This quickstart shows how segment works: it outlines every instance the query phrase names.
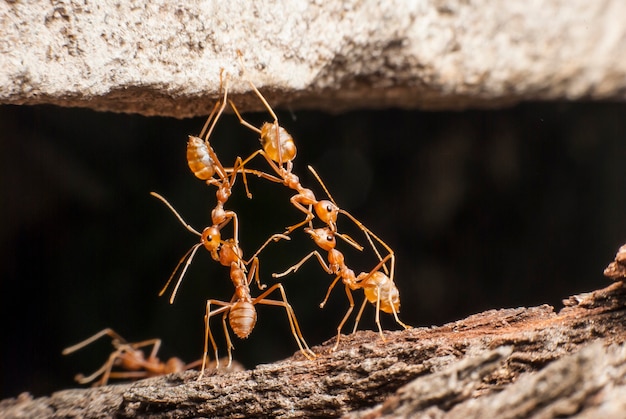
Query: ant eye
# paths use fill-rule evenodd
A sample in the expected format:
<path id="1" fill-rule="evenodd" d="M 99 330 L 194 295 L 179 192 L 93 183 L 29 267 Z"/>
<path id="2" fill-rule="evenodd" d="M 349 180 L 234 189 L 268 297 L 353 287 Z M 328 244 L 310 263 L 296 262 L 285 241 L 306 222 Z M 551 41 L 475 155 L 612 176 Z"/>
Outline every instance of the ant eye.
<path id="1" fill-rule="evenodd" d="M 327 205 L 326 209 L 328 213 L 332 212 L 333 209 L 331 205 L 329 205 L 331 204 Z"/>
<path id="2" fill-rule="evenodd" d="M 328 242 L 332 242 L 334 239 L 334 237 L 329 235 L 329 237 L 328 235 L 326 239 Z"/>

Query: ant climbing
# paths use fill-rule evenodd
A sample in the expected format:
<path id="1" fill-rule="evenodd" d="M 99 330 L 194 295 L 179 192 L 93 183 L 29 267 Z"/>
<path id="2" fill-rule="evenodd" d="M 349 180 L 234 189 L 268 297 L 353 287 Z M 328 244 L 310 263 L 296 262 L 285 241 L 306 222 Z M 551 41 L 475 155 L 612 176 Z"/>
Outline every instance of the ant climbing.
<path id="1" fill-rule="evenodd" d="M 194 368 L 202 364 L 202 360 L 186 364 L 178 358 L 174 357 L 162 363 L 156 355 L 161 345 L 161 339 L 151 339 L 135 343 L 128 342 L 112 329 L 106 328 L 81 342 L 63 350 L 62 354 L 67 355 L 79 350 L 106 335 L 112 337 L 112 344 L 115 349 L 108 359 L 98 370 L 86 377 L 80 374 L 75 377 L 76 381 L 82 384 L 90 383 L 100 376 L 99 380 L 95 382 L 94 386 L 106 385 L 109 379 L 143 378 L 179 372 Z M 141 348 L 152 346 L 152 350 L 147 358 Z M 114 367 L 118 367 L 126 371 L 112 371 Z"/>
<path id="2" fill-rule="evenodd" d="M 223 253 L 221 263 L 225 265 L 230 260 L 230 277 L 235 288 L 235 292 L 230 302 L 212 299 L 207 300 L 205 319 L 205 340 L 203 358 L 203 366 L 199 380 L 204 372 L 204 366 L 208 356 L 208 346 L 209 338 L 214 351 L 217 366 L 219 366 L 218 349 L 211 331 L 210 324 L 211 317 L 222 313 L 222 323 L 228 351 L 229 367 L 232 360 L 232 351 L 233 347 L 226 321 L 227 316 L 232 331 L 241 339 L 247 338 L 252 331 L 256 323 L 257 317 L 255 306 L 259 304 L 277 306 L 285 308 L 292 333 L 303 355 L 308 359 L 313 360 L 316 355 L 308 346 L 302 334 L 292 307 L 288 302 L 283 286 L 278 282 L 255 298 L 251 297 L 249 286 L 254 275 L 257 285 L 260 281 L 258 270 L 259 263 L 258 258 L 253 257 L 249 271 L 246 277 L 240 256 L 232 246 L 232 240 L 224 244 L 223 249 L 229 249 Z M 281 292 L 281 301 L 265 298 L 277 289 Z M 211 311 L 211 305 L 221 306 Z"/>
<path id="3" fill-rule="evenodd" d="M 398 316 L 400 305 L 399 292 L 393 280 L 393 268 L 390 276 L 380 270 L 389 259 L 393 267 L 395 257 L 392 251 L 384 258 L 369 272 L 361 272 L 358 276 L 346 265 L 343 253 L 336 249 L 336 241 L 335 236 L 340 234 L 333 231 L 327 227 L 315 229 L 305 227 L 305 232 L 309 234 L 320 248 L 328 252 L 328 263 L 326 263 L 320 253 L 316 250 L 308 254 L 297 263 L 282 273 L 276 273 L 271 276 L 277 279 L 297 271 L 308 259 L 315 256 L 325 271 L 336 276 L 327 291 L 325 298 L 320 304 L 321 309 L 325 306 L 332 290 L 337 283 L 341 279 L 345 286 L 345 290 L 350 306 L 339 325 L 337 329 L 337 339 L 332 351 L 337 350 L 340 340 L 342 328 L 348 319 L 354 308 L 354 300 L 351 292 L 363 288 L 365 296 L 363 302 L 355 320 L 355 324 L 352 333 L 356 332 L 361 316 L 368 301 L 376 306 L 376 315 L 375 319 L 381 339 L 385 340 L 379 318 L 380 310 L 392 314 L 399 325 L 406 329 L 411 328 L 401 321 Z M 367 232 L 382 243 L 380 239 L 370 231 Z"/>
<path id="4" fill-rule="evenodd" d="M 293 163 L 297 150 L 293 137 L 279 124 L 277 116 L 267 101 L 247 75 L 243 61 L 242 54 L 238 51 L 241 68 L 244 77 L 273 119 L 273 123 L 265 122 L 259 129 L 244 119 L 233 102 L 229 101 L 232 108 L 242 125 L 260 134 L 261 149 L 254 152 L 242 162 L 243 166 L 258 155 L 263 156 L 278 177 L 262 172 L 257 172 L 258 176 L 284 185 L 298 192 L 289 200 L 295 207 L 306 214 L 307 218 L 302 222 L 287 228 L 285 234 L 288 234 L 311 220 L 314 216 L 310 208 L 312 205 L 318 215 L 327 224 L 334 225 L 337 215 L 336 209 L 332 207 L 328 201 L 317 201 L 313 192 L 301 185 L 298 176 L 292 173 Z"/>
<path id="5" fill-rule="evenodd" d="M 275 278 L 279 278 L 295 272 L 310 258 L 315 256 L 325 271 L 336 276 L 328 289 L 326 296 L 319 307 L 324 307 L 334 286 L 341 279 L 344 284 L 350 306 L 338 327 L 337 340 L 333 350 L 338 347 L 342 328 L 352 312 L 354 307 L 354 302 L 351 292 L 360 289 L 364 290 L 365 297 L 356 318 L 353 333 L 355 332 L 366 304 L 368 301 L 376 306 L 376 323 L 381 337 L 384 341 L 379 315 L 381 310 L 387 313 L 393 314 L 397 323 L 406 329 L 410 327 L 398 319 L 398 314 L 400 305 L 399 292 L 394 282 L 395 268 L 395 253 L 386 243 L 348 212 L 338 207 L 319 175 L 312 167 L 308 166 L 328 196 L 332 205 L 336 208 L 337 212 L 345 215 L 364 232 L 367 239 L 378 258 L 379 262 L 369 273 L 363 272 L 356 276 L 353 270 L 346 265 L 343 253 L 336 249 L 336 236 L 351 244 L 356 242 L 350 237 L 338 232 L 329 225 L 323 228 L 314 229 L 309 221 L 309 226 L 304 231 L 309 234 L 317 246 L 328 253 L 328 265 L 317 250 L 311 252 L 294 265 L 282 273 L 271 275 Z M 372 237 L 389 253 L 383 258 L 374 243 Z M 390 269 L 385 265 L 390 262 Z M 380 271 L 381 267 L 384 272 Z"/>
<path id="6" fill-rule="evenodd" d="M 200 242 L 194 245 L 185 253 L 176 266 L 165 285 L 159 293 L 159 297 L 163 295 L 182 264 L 185 263 L 170 297 L 170 304 L 173 304 L 179 287 L 189 266 L 191 263 L 198 249 L 202 246 L 211 254 L 212 259 L 219 262 L 226 267 L 230 266 L 231 261 L 231 257 L 226 255 L 231 252 L 245 265 L 247 265 L 258 256 L 259 253 L 272 241 L 277 241 L 281 239 L 290 240 L 290 238 L 282 234 L 274 234 L 256 251 L 250 260 L 246 261 L 242 259 L 242 252 L 238 244 L 238 238 L 236 237 L 227 241 L 221 239 L 220 225 L 214 225 L 207 227 L 200 233 L 184 220 L 182 217 L 164 197 L 155 192 L 151 192 L 150 194 L 163 202 L 185 228 L 192 233 L 200 237 Z M 261 284 L 257 277 L 257 287 L 262 290 L 266 288 L 266 284 Z"/>
<path id="7" fill-rule="evenodd" d="M 251 333 L 256 323 L 256 312 L 255 305 L 259 304 L 281 306 L 286 310 L 292 333 L 303 355 L 309 359 L 313 359 L 315 355 L 309 348 L 302 334 L 293 309 L 287 300 L 284 289 L 280 283 L 275 284 L 255 298 L 251 297 L 249 285 L 254 277 L 259 289 L 264 290 L 266 285 L 260 283 L 258 254 L 272 241 L 283 239 L 290 240 L 290 238 L 281 234 L 274 234 L 255 252 L 251 259 L 247 261 L 243 260 L 242 251 L 239 247 L 236 239 L 221 240 L 219 229 L 215 226 L 207 227 L 201 234 L 185 221 L 165 198 L 155 192 L 150 193 L 162 201 L 174 214 L 181 223 L 191 232 L 201 237 L 201 242 L 193 246 L 181 259 L 159 295 L 163 295 L 182 263 L 186 261 L 170 298 L 170 304 L 174 301 L 176 294 L 186 271 L 199 247 L 204 246 L 211 254 L 213 259 L 230 268 L 230 277 L 236 291 L 230 302 L 212 299 L 207 300 L 207 305 L 205 319 L 205 343 L 201 378 L 204 372 L 208 355 L 208 344 L 209 338 L 214 349 L 216 368 L 219 367 L 218 349 L 210 329 L 210 318 L 223 312 L 222 320 L 228 349 L 228 366 L 232 365 L 232 345 L 226 322 L 226 316 L 231 328 L 238 337 L 245 338 Z M 282 301 L 274 300 L 265 298 L 277 289 L 281 292 Z M 211 305 L 220 305 L 219 309 L 211 310 Z M 250 268 L 246 277 L 246 268 L 249 264 Z"/>
<path id="8" fill-rule="evenodd" d="M 198 138 L 190 135 L 187 145 L 187 159 L 189 167 L 196 177 L 205 181 L 210 185 L 215 185 L 217 189 L 216 193 L 217 203 L 211 213 L 213 226 L 221 230 L 229 221 L 233 220 L 233 237 L 238 238 L 238 220 L 236 212 L 224 209 L 224 205 L 230 197 L 238 172 L 242 173 L 244 184 L 248 198 L 252 197 L 247 185 L 246 174 L 241 157 L 237 157 L 232 168 L 225 168 L 210 145 L 209 140 L 218 120 L 223 112 L 227 103 L 228 89 L 228 74 L 224 84 L 224 98 L 216 103 L 203 128 Z M 220 73 L 220 86 L 222 86 L 222 73 Z"/>
<path id="9" fill-rule="evenodd" d="M 173 207 L 160 195 L 152 192 L 152 195 L 163 201 L 179 220 L 188 230 L 201 237 L 201 242 L 193 246 L 182 258 L 159 295 L 164 293 L 178 269 L 186 258 L 187 261 L 172 294 L 170 302 L 174 300 L 177 290 L 190 263 L 197 249 L 203 244 L 210 252 L 213 259 L 230 268 L 230 277 L 236 290 L 232 300 L 228 302 L 212 299 L 208 300 L 205 318 L 205 344 L 201 377 L 205 368 L 208 351 L 208 343 L 209 337 L 215 352 L 216 365 L 219 366 L 219 361 L 217 347 L 210 328 L 210 318 L 223 312 L 223 327 L 228 349 L 229 367 L 232 361 L 232 344 L 226 323 L 226 316 L 233 332 L 242 339 L 247 337 L 253 329 L 256 323 L 256 312 L 255 305 L 260 304 L 281 306 L 285 308 L 293 335 L 301 351 L 307 358 L 312 359 L 315 355 L 309 348 L 301 333 L 294 311 L 288 302 L 282 284 L 275 284 L 255 298 L 251 297 L 249 286 L 254 276 L 259 289 L 264 289 L 265 285 L 260 285 L 258 253 L 273 240 L 281 238 L 289 240 L 289 237 L 279 234 L 275 234 L 267 240 L 253 256 L 249 261 L 242 260 L 242 252 L 234 239 L 224 241 L 219 238 L 219 230 L 214 226 L 209 227 L 202 233 L 198 232 L 185 222 Z M 277 289 L 281 292 L 282 301 L 265 298 Z M 218 309 L 211 311 L 211 305 L 220 305 Z M 246 278 L 245 268 L 249 264 L 249 272 Z"/>
<path id="10" fill-rule="evenodd" d="M 243 166 L 259 154 L 263 157 L 277 176 L 258 171 L 255 174 L 268 180 L 283 184 L 298 193 L 290 198 L 292 205 L 305 214 L 306 218 L 300 223 L 287 227 L 284 234 L 288 234 L 311 221 L 314 217 L 313 209 L 320 220 L 329 226 L 335 232 L 337 217 L 340 212 L 347 213 L 337 206 L 333 200 L 317 200 L 313 191 L 303 187 L 297 175 L 292 172 L 294 159 L 297 151 L 293 138 L 283 127 L 279 125 L 278 118 L 270 105 L 248 76 L 243 62 L 242 53 L 238 51 L 241 68 L 244 77 L 273 119 L 273 123 L 265 122 L 259 129 L 244 119 L 233 102 L 229 101 L 230 105 L 237 116 L 241 124 L 259 134 L 262 148 L 254 152 L 242 162 Z M 361 247 L 352 241 L 348 243 L 358 248 Z M 309 166 L 310 170 L 319 178 L 313 169 Z"/>

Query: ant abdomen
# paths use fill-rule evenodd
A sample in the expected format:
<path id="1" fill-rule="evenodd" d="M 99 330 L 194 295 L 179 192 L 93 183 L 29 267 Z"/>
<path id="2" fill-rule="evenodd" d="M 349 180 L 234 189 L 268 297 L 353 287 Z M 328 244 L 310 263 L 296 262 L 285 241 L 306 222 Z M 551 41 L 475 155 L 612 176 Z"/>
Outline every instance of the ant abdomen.
<path id="1" fill-rule="evenodd" d="M 380 301 L 380 310 L 381 310 L 387 313 L 398 313 L 400 308 L 400 303 L 399 292 L 394 282 L 391 281 L 389 277 L 382 272 L 378 271 L 373 273 L 367 278 L 362 281 L 361 285 L 364 290 L 365 296 L 369 302 L 375 305 Z"/>
<path id="2" fill-rule="evenodd" d="M 234 333 L 240 338 L 244 339 L 248 337 L 252 331 L 256 323 L 257 317 L 256 309 L 252 303 L 247 301 L 238 301 L 234 303 L 229 312 L 229 322 Z"/>
<path id="3" fill-rule="evenodd" d="M 187 144 L 187 160 L 189 168 L 196 177 L 202 180 L 210 180 L 216 172 L 215 163 L 210 156 L 208 148 L 205 142 L 201 138 L 190 135 Z"/>
<path id="4" fill-rule="evenodd" d="M 291 135 L 281 126 L 277 126 L 277 123 L 273 123 L 265 122 L 261 127 L 260 140 L 262 147 L 267 155 L 275 162 L 279 163 L 291 161 L 296 157 L 297 149 L 294 141 Z M 279 148 L 276 147 L 278 143 Z"/>

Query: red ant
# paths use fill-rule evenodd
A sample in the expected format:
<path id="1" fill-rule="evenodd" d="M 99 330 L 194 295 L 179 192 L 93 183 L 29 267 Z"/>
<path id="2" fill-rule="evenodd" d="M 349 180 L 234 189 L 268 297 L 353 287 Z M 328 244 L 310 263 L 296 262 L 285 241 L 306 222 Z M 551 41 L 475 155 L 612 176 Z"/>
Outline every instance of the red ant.
<path id="1" fill-rule="evenodd" d="M 204 246 L 211 255 L 212 259 L 219 262 L 223 265 L 228 267 L 231 263 L 231 256 L 225 257 L 224 252 L 233 252 L 246 266 L 272 241 L 277 241 L 281 239 L 290 240 L 290 237 L 280 234 L 274 234 L 258 249 L 250 260 L 246 262 L 241 259 L 241 250 L 237 243 L 237 237 L 228 241 L 221 240 L 220 225 L 214 225 L 207 227 L 200 233 L 184 220 L 168 201 L 162 196 L 155 192 L 151 192 L 150 194 L 163 202 L 170 210 L 187 230 L 200 237 L 200 242 L 192 246 L 183 256 L 179 261 L 171 275 L 163 288 L 159 293 L 159 297 L 163 295 L 174 277 L 179 270 L 182 263 L 186 261 L 171 295 L 169 303 L 173 304 L 176 294 L 186 272 L 200 246 Z M 257 284 L 260 290 L 267 288 L 258 281 Z M 228 244 L 232 242 L 233 240 L 235 244 Z M 223 244 L 227 244 L 225 248 Z"/>
<path id="2" fill-rule="evenodd" d="M 217 347 L 210 329 L 210 317 L 223 312 L 223 319 L 224 333 L 227 340 L 229 367 L 232 361 L 232 342 L 229 335 L 226 323 L 226 315 L 233 332 L 240 338 L 246 338 L 252 331 L 256 323 L 256 310 L 254 306 L 258 304 L 281 306 L 285 308 L 293 335 L 303 355 L 311 360 L 315 355 L 309 348 L 301 333 L 300 328 L 291 305 L 288 303 L 284 289 L 280 283 L 275 284 L 255 298 L 251 298 L 249 286 L 254 276 L 259 289 L 264 289 L 266 285 L 261 285 L 259 275 L 259 262 L 257 255 L 272 241 L 283 239 L 289 240 L 290 238 L 281 234 L 274 234 L 256 251 L 251 259 L 247 261 L 243 260 L 241 251 L 235 239 L 221 240 L 219 229 L 215 226 L 207 227 L 201 234 L 188 224 L 184 220 L 165 198 L 153 192 L 151 194 L 165 203 L 183 225 L 191 232 L 201 237 L 201 242 L 193 246 L 181 259 L 159 295 L 164 293 L 183 261 L 187 260 L 170 298 L 170 303 L 173 303 L 176 293 L 186 271 L 198 248 L 203 245 L 211 254 L 213 259 L 230 268 L 230 277 L 235 287 L 235 293 L 230 302 L 226 302 L 213 299 L 207 300 L 207 306 L 205 318 L 205 345 L 203 358 L 202 377 L 208 356 L 208 342 L 209 338 L 214 349 L 217 369 L 219 363 Z M 278 288 L 282 296 L 282 301 L 267 299 L 266 297 Z M 222 306 L 214 311 L 210 309 L 211 304 Z M 245 266 L 251 265 L 247 278 Z"/>
<path id="3" fill-rule="evenodd" d="M 100 380 L 95 382 L 94 386 L 106 385 L 109 379 L 143 378 L 179 372 L 194 368 L 202 364 L 201 360 L 186 364 L 178 358 L 174 357 L 162 363 L 156 355 L 161 345 L 161 339 L 151 339 L 135 343 L 129 343 L 112 329 L 106 328 L 87 339 L 63 350 L 62 355 L 68 355 L 90 344 L 106 335 L 112 337 L 112 344 L 115 349 L 108 359 L 98 370 L 86 377 L 79 373 L 74 379 L 82 385 L 93 381 L 100 375 Z M 147 359 L 141 348 L 152 346 L 152 350 Z M 127 371 L 112 371 L 113 367 L 118 367 Z"/>
<path id="4" fill-rule="evenodd" d="M 241 255 L 230 241 L 224 243 L 220 249 L 220 260 L 223 265 L 230 261 L 230 277 L 235 288 L 235 292 L 230 302 L 212 299 L 207 300 L 205 319 L 205 341 L 203 357 L 205 363 L 208 358 L 208 344 L 209 338 L 213 347 L 217 366 L 219 366 L 218 350 L 210 326 L 210 318 L 223 312 L 222 321 L 228 351 L 229 367 L 232 360 L 232 351 L 233 347 L 226 323 L 226 316 L 234 333 L 241 339 L 247 338 L 252 331 L 256 323 L 257 316 L 255 305 L 260 304 L 278 306 L 285 308 L 292 333 L 303 355 L 310 360 L 314 359 L 316 355 L 311 351 L 303 337 L 293 309 L 288 302 L 283 286 L 278 282 L 255 298 L 251 297 L 249 286 L 254 275 L 257 284 L 260 284 L 258 269 L 259 264 L 258 258 L 253 257 L 247 278 L 242 265 Z M 282 301 L 265 298 L 277 289 L 280 291 Z M 222 306 L 211 311 L 211 305 Z M 204 364 L 203 362 L 202 372 L 199 378 L 204 374 Z"/>
<path id="5" fill-rule="evenodd" d="M 312 167 L 308 166 L 329 197 L 331 202 L 339 212 L 350 218 L 364 233 L 367 239 L 380 261 L 369 273 L 363 272 L 356 276 L 353 270 L 346 265 L 343 253 L 336 249 L 336 235 L 351 244 L 355 243 L 350 237 L 340 233 L 329 226 L 323 228 L 313 229 L 309 221 L 309 227 L 303 231 L 311 235 L 317 246 L 328 252 L 328 265 L 317 250 L 310 253 L 294 265 L 282 273 L 272 275 L 275 279 L 297 271 L 302 264 L 312 256 L 316 256 L 320 264 L 328 273 L 337 275 L 329 287 L 326 296 L 319 307 L 324 307 L 334 286 L 341 279 L 344 284 L 350 307 L 338 327 L 337 341 L 333 349 L 334 351 L 338 346 L 342 329 L 354 308 L 354 302 L 351 292 L 360 288 L 364 290 L 365 297 L 355 320 L 353 334 L 356 330 L 367 301 L 376 306 L 376 322 L 380 336 L 384 340 L 379 318 L 380 310 L 394 315 L 396 322 L 406 329 L 410 327 L 398 319 L 398 314 L 400 305 L 399 292 L 394 282 L 395 266 L 395 253 L 386 243 L 348 212 L 339 208 L 335 203 L 327 188 L 317 173 Z M 383 259 L 373 241 L 372 237 L 386 249 L 388 253 Z M 388 260 L 391 264 L 388 271 L 386 264 Z M 384 272 L 378 271 L 382 268 Z"/>
<path id="6" fill-rule="evenodd" d="M 310 253 L 290 268 L 279 274 L 272 274 L 276 279 L 297 271 L 310 257 L 315 256 L 324 270 L 330 274 L 337 275 L 329 287 L 325 297 L 319 307 L 324 307 L 334 286 L 341 279 L 344 284 L 350 306 L 339 325 L 337 329 L 337 341 L 332 350 L 336 350 L 339 344 L 342 329 L 354 308 L 354 300 L 351 292 L 360 289 L 364 290 L 365 297 L 355 320 L 354 328 L 352 333 L 356 332 L 360 318 L 367 302 L 368 301 L 376 306 L 376 321 L 381 339 L 385 340 L 380 323 L 379 314 L 381 310 L 387 313 L 393 314 L 397 323 L 406 329 L 411 328 L 398 318 L 400 305 L 399 292 L 393 280 L 393 268 L 395 261 L 395 256 L 392 251 L 384 258 L 369 272 L 361 272 L 358 276 L 346 265 L 343 253 L 336 249 L 336 241 L 335 236 L 341 234 L 332 231 L 327 227 L 317 229 L 307 228 L 305 230 L 320 248 L 328 252 L 328 263 L 326 263 L 320 253 L 316 250 Z M 390 277 L 379 270 L 390 259 L 392 267 Z M 368 230 L 367 232 L 384 244 L 378 237 Z"/>
<path id="7" fill-rule="evenodd" d="M 213 226 L 220 230 L 232 219 L 234 232 L 233 237 L 238 238 L 238 221 L 237 214 L 233 211 L 224 210 L 224 205 L 230 197 L 236 178 L 237 172 L 242 172 L 245 187 L 248 198 L 252 197 L 248 189 L 246 175 L 241 157 L 237 158 L 232 168 L 225 168 L 210 145 L 209 138 L 227 103 L 228 87 L 228 76 L 226 76 L 223 99 L 216 103 L 201 132 L 200 137 L 190 136 L 187 145 L 187 160 L 190 168 L 196 177 L 205 181 L 210 185 L 215 185 L 217 189 L 216 193 L 217 203 L 211 214 Z M 220 73 L 220 86 L 222 86 L 222 73 Z M 204 139 L 201 138 L 205 132 Z"/>
<path id="8" fill-rule="evenodd" d="M 244 120 L 233 102 L 229 101 L 230 105 L 237 116 L 241 124 L 259 134 L 262 149 L 256 151 L 243 161 L 242 166 L 258 155 L 263 156 L 278 177 L 262 172 L 257 171 L 255 174 L 266 179 L 283 184 L 298 193 L 290 198 L 290 202 L 307 216 L 305 220 L 298 224 L 287 227 L 285 234 L 288 234 L 313 219 L 314 215 L 311 209 L 311 206 L 319 218 L 334 229 L 339 209 L 330 201 L 318 201 L 312 190 L 303 187 L 300 182 L 298 176 L 292 173 L 293 163 L 297 150 L 293 137 L 279 124 L 277 116 L 269 104 L 247 75 L 243 62 L 242 53 L 238 51 L 242 71 L 244 76 L 273 119 L 272 123 L 266 122 L 259 128 Z"/>

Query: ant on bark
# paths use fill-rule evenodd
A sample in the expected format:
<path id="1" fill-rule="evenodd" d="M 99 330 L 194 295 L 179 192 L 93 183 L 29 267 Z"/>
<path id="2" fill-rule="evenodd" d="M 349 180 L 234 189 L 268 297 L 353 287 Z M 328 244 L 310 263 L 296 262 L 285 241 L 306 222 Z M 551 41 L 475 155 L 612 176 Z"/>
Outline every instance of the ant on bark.
<path id="1" fill-rule="evenodd" d="M 361 272 L 358 276 L 346 265 L 343 253 L 336 249 L 336 241 L 335 236 L 340 234 L 333 231 L 327 227 L 315 229 L 305 227 L 306 231 L 320 248 L 328 252 L 328 263 L 326 263 L 320 253 L 316 250 L 308 254 L 297 263 L 282 273 L 273 274 L 273 278 L 280 278 L 295 272 L 311 257 L 315 256 L 325 271 L 336 276 L 327 291 L 325 298 L 320 304 L 320 308 L 324 307 L 336 283 L 341 279 L 345 286 L 345 290 L 350 306 L 339 325 L 337 329 L 337 340 L 332 350 L 336 350 L 339 344 L 342 329 L 354 309 L 354 301 L 351 291 L 363 289 L 365 296 L 363 302 L 355 320 L 355 324 L 352 333 L 356 332 L 361 316 L 368 301 L 376 306 L 376 315 L 375 319 L 381 338 L 385 340 L 379 318 L 380 310 L 392 314 L 399 325 L 406 329 L 411 328 L 398 318 L 400 306 L 399 292 L 393 280 L 393 266 L 390 276 L 380 270 L 389 260 L 394 266 L 395 256 L 392 251 L 384 258 L 369 272 Z M 380 239 L 370 231 L 367 232 L 380 241 Z"/>
<path id="2" fill-rule="evenodd" d="M 257 316 L 255 305 L 259 304 L 283 307 L 286 311 L 292 333 L 303 355 L 310 360 L 314 359 L 316 355 L 308 346 L 302 334 L 292 307 L 288 302 L 283 286 L 279 283 L 275 284 L 254 299 L 251 295 L 249 286 L 254 275 L 257 284 L 260 283 L 258 270 L 259 262 L 256 256 L 252 258 L 249 272 L 247 278 L 242 264 L 248 264 L 241 260 L 241 255 L 239 249 L 233 246 L 232 241 L 227 241 L 220 250 L 221 262 L 224 266 L 230 261 L 230 277 L 235 288 L 235 292 L 230 302 L 213 299 L 207 299 L 205 319 L 205 337 L 202 372 L 199 379 L 203 376 L 205 363 L 208 358 L 208 346 L 209 338 L 214 351 L 217 366 L 219 366 L 218 349 L 211 331 L 210 324 L 210 318 L 223 312 L 222 323 L 228 351 L 229 367 L 232 361 L 232 351 L 233 347 L 226 321 L 227 317 L 232 330 L 241 339 L 247 338 L 256 324 Z M 281 301 L 265 298 L 278 289 L 281 294 Z M 211 311 L 211 305 L 221 306 Z"/>
<path id="3" fill-rule="evenodd" d="M 135 343 L 129 343 L 112 329 L 106 328 L 81 342 L 63 350 L 62 354 L 67 355 L 79 350 L 106 335 L 112 337 L 112 344 L 115 349 L 106 362 L 97 370 L 89 376 L 79 374 L 74 378 L 82 385 L 93 381 L 100 375 L 100 379 L 92 385 L 96 386 L 106 385 L 109 379 L 143 378 L 179 372 L 194 368 L 202 364 L 202 359 L 186 364 L 178 358 L 174 357 L 162 363 L 156 355 L 161 345 L 161 339 L 151 339 Z M 147 358 L 141 348 L 152 346 L 152 350 Z M 112 371 L 113 367 L 118 367 L 127 371 Z"/>
<path id="4" fill-rule="evenodd" d="M 365 306 L 368 301 L 376 306 L 376 322 L 381 338 L 385 340 L 379 318 L 380 311 L 393 314 L 397 323 L 406 329 L 411 328 L 400 320 L 398 316 L 400 306 L 399 293 L 394 281 L 395 269 L 395 252 L 381 239 L 347 211 L 339 209 L 327 188 L 317 173 L 312 167 L 308 166 L 338 211 L 346 216 L 363 231 L 367 239 L 380 261 L 369 273 L 361 272 L 357 277 L 353 270 L 346 265 L 343 253 L 336 249 L 336 235 L 351 244 L 355 242 L 350 237 L 336 231 L 329 226 L 316 229 L 312 228 L 311 221 L 304 231 L 309 234 L 319 248 L 328 252 L 328 265 L 317 250 L 311 252 L 294 265 L 282 273 L 273 273 L 273 278 L 280 278 L 296 271 L 311 257 L 315 256 L 325 271 L 336 276 L 329 287 L 325 297 L 319 307 L 324 307 L 332 290 L 340 279 L 344 284 L 350 306 L 339 325 L 337 329 L 337 340 L 333 350 L 337 348 L 339 343 L 342 329 L 354 308 L 354 301 L 351 291 L 363 289 L 365 297 L 356 318 L 352 334 L 356 331 Z M 372 236 L 389 253 L 383 258 L 372 240 Z M 390 268 L 388 269 L 386 265 L 389 260 Z M 379 271 L 382 267 L 384 272 Z"/>
<path id="5" fill-rule="evenodd" d="M 193 246 L 181 259 L 159 295 L 164 293 L 183 261 L 187 260 L 170 298 L 170 303 L 173 303 L 177 291 L 186 271 L 198 248 L 203 245 L 211 254 L 213 259 L 225 266 L 230 268 L 230 278 L 235 288 L 235 293 L 230 302 L 213 299 L 207 300 L 205 319 L 205 341 L 201 379 L 203 375 L 208 355 L 208 344 L 209 338 L 214 349 L 216 366 L 219 367 L 218 349 L 210 329 L 210 318 L 218 314 L 223 313 L 222 321 L 228 349 L 228 366 L 231 366 L 233 345 L 227 328 L 226 317 L 234 333 L 240 338 L 246 338 L 252 331 L 256 323 L 256 312 L 255 305 L 259 304 L 281 306 L 286 310 L 292 333 L 303 355 L 309 359 L 313 359 L 315 355 L 310 349 L 303 337 L 293 309 L 287 300 L 284 289 L 280 283 L 275 284 L 254 299 L 251 295 L 249 286 L 254 276 L 259 289 L 263 290 L 267 286 L 260 283 L 258 254 L 272 241 L 283 239 L 289 240 L 289 237 L 281 234 L 274 234 L 255 252 L 251 259 L 245 261 L 236 239 L 221 240 L 219 230 L 216 226 L 207 227 L 201 234 L 188 224 L 169 203 L 165 198 L 153 192 L 151 194 L 161 200 L 174 214 L 181 223 L 191 232 L 201 237 L 201 242 Z M 281 292 L 282 301 L 274 300 L 265 298 L 277 289 Z M 219 309 L 211 310 L 211 305 L 220 305 Z M 250 268 L 246 277 L 246 268 L 249 264 Z"/>

